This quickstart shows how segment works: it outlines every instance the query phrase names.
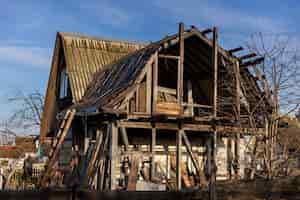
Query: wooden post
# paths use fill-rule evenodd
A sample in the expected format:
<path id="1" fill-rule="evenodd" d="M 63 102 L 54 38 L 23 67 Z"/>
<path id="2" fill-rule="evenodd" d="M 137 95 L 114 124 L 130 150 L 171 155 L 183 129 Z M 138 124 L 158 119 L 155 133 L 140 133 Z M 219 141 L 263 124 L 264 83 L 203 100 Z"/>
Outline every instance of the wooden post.
<path id="1" fill-rule="evenodd" d="M 110 169 L 110 190 L 115 190 L 116 188 L 116 170 L 118 146 L 118 128 L 116 123 L 114 122 L 113 121 L 110 125 L 110 164 L 111 162 Z"/>
<path id="2" fill-rule="evenodd" d="M 125 127 L 123 126 L 121 126 L 120 129 L 122 139 L 125 147 L 125 151 L 128 151 L 129 142 L 127 132 Z"/>
<path id="3" fill-rule="evenodd" d="M 184 64 L 184 40 L 183 36 L 184 30 L 184 25 L 181 21 L 181 23 L 179 23 L 179 49 L 180 57 L 178 63 L 178 72 L 177 89 L 177 96 L 178 102 L 180 109 L 180 113 L 182 116 L 183 112 L 183 108 L 182 106 L 183 98 L 183 82 Z"/>
<path id="4" fill-rule="evenodd" d="M 212 51 L 213 49 L 212 56 L 212 61 L 214 72 L 214 77 L 213 104 L 213 117 L 216 124 L 217 114 L 217 108 L 218 82 L 218 36 L 217 29 L 215 26 L 213 29 L 213 46 Z M 212 178 L 210 186 L 210 199 L 212 200 L 216 200 L 216 172 L 213 172 L 216 170 L 211 170 L 213 171 Z M 214 131 L 213 148 L 213 162 L 216 162 L 217 146 L 217 130 L 216 127 Z"/>
<path id="5" fill-rule="evenodd" d="M 155 176 L 155 154 L 156 138 L 156 128 L 154 127 L 152 128 L 151 141 L 151 149 L 150 147 L 151 153 L 151 159 L 150 174 L 150 180 L 153 180 Z"/>
<path id="6" fill-rule="evenodd" d="M 89 140 L 88 131 L 87 120 L 87 116 L 84 116 L 84 130 L 85 128 L 84 135 L 84 154 L 86 154 L 88 150 L 89 146 L 90 138 Z"/>
<path id="7" fill-rule="evenodd" d="M 188 91 L 188 102 L 189 106 L 188 108 L 190 116 L 194 116 L 194 112 L 193 99 L 192 84 L 192 83 L 189 79 L 187 83 Z"/>
<path id="8" fill-rule="evenodd" d="M 181 165 L 182 153 L 181 149 L 182 143 L 182 134 L 183 130 L 181 129 L 180 128 L 177 132 L 176 139 L 176 188 L 177 190 L 181 190 Z"/>
<path id="9" fill-rule="evenodd" d="M 239 61 L 237 61 L 235 66 L 236 68 L 235 79 L 236 77 L 236 99 L 237 117 L 237 125 L 240 129 L 241 125 L 240 120 L 240 74 Z M 236 135 L 234 148 L 235 160 L 235 178 L 238 179 L 239 177 L 239 171 L 240 165 L 239 160 L 240 160 L 239 156 L 240 152 L 239 154 L 240 146 L 239 148 L 240 140 L 240 133 L 237 133 Z"/>
<path id="10" fill-rule="evenodd" d="M 153 91 L 152 108 L 152 113 L 155 113 L 156 111 L 157 100 L 158 90 L 158 53 L 156 52 L 154 56 L 153 71 Z"/>
<path id="11" fill-rule="evenodd" d="M 231 141 L 232 143 L 231 137 L 228 137 L 227 140 L 227 163 L 228 177 L 230 181 L 232 177 L 232 163 L 233 159 L 232 152 L 232 145 Z"/>
<path id="12" fill-rule="evenodd" d="M 151 114 L 152 100 L 152 67 L 153 63 L 147 64 L 147 68 L 146 83 L 146 112 L 147 114 Z"/>

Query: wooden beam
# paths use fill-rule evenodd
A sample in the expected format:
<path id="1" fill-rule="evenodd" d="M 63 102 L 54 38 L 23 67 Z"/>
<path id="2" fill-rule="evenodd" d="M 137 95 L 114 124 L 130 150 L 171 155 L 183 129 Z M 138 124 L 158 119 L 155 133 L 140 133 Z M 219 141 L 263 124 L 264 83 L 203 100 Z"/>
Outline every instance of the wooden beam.
<path id="1" fill-rule="evenodd" d="M 129 191 L 136 191 L 136 186 L 138 178 L 138 172 L 140 160 L 140 156 L 138 153 L 136 156 L 136 154 L 132 156 L 131 159 L 130 173 L 129 173 L 127 189 Z"/>
<path id="2" fill-rule="evenodd" d="M 192 147 L 189 141 L 187 136 L 183 130 L 182 133 L 182 137 L 188 153 L 196 170 L 198 176 L 201 177 L 201 170 L 199 165 L 198 164 L 197 160 L 192 151 Z"/>
<path id="3" fill-rule="evenodd" d="M 159 54 L 158 57 L 161 58 L 172 59 L 179 60 L 180 58 L 180 56 L 168 55 Z"/>
<path id="4" fill-rule="evenodd" d="M 63 127 L 62 125 L 57 135 L 58 138 L 56 146 L 52 148 L 50 153 L 51 155 L 48 162 L 46 166 L 46 169 L 42 178 L 41 182 L 41 186 L 45 186 L 48 177 L 53 169 L 53 166 L 57 159 L 57 158 L 66 136 L 69 130 L 75 115 L 76 111 L 77 110 L 73 109 L 71 110 L 67 110 L 65 117 L 61 123 L 65 125 Z"/>
<path id="5" fill-rule="evenodd" d="M 180 114 L 183 114 L 183 109 L 181 105 L 182 105 L 183 99 L 183 83 L 184 65 L 184 40 L 183 36 L 184 32 L 184 25 L 181 21 L 181 23 L 179 23 L 179 54 L 180 56 L 178 68 L 178 79 L 177 86 L 178 94 L 177 99 L 178 97 L 178 103 L 180 107 Z"/>
<path id="6" fill-rule="evenodd" d="M 216 128 L 218 132 L 224 132 L 233 134 L 238 132 L 243 133 L 249 134 L 251 133 L 260 134 L 264 134 L 265 132 L 263 128 L 256 128 L 258 129 L 250 128 L 242 128 L 230 126 L 225 126 L 217 125 Z M 211 125 L 197 124 L 185 123 L 182 125 L 182 129 L 188 131 L 196 131 L 200 133 L 198 134 L 202 134 L 202 132 L 213 132 L 214 130 L 213 126 Z M 121 121 L 119 126 L 123 126 L 129 128 L 131 128 L 152 129 L 152 125 L 151 122 L 146 122 L 126 121 Z M 167 123 L 160 122 L 156 122 L 155 125 L 156 129 L 169 130 L 178 130 L 178 127 L 177 123 L 165 122 Z"/>
<path id="7" fill-rule="evenodd" d="M 158 53 L 156 52 L 154 57 L 153 70 L 153 78 L 152 76 L 153 84 L 153 89 L 152 96 L 153 94 L 152 105 L 152 113 L 155 113 L 156 111 L 157 100 L 158 90 Z"/>
<path id="8" fill-rule="evenodd" d="M 232 164 L 233 160 L 232 147 L 232 141 L 231 137 L 227 137 L 227 144 L 226 146 L 227 154 L 226 158 L 227 156 L 227 163 L 228 179 L 231 180 L 232 178 Z"/>
<path id="9" fill-rule="evenodd" d="M 123 141 L 125 147 L 125 151 L 128 151 L 129 142 L 127 133 L 126 128 L 127 127 L 121 126 L 120 127 L 121 137 Z"/>
<path id="10" fill-rule="evenodd" d="M 242 47 L 238 47 L 236 48 L 235 48 L 227 50 L 230 54 L 243 50 L 245 49 Z"/>
<path id="11" fill-rule="evenodd" d="M 151 114 L 152 108 L 152 69 L 153 63 L 148 63 L 146 66 L 147 70 L 146 79 L 146 112 L 147 114 Z"/>
<path id="12" fill-rule="evenodd" d="M 116 181 L 116 173 L 117 161 L 118 143 L 118 128 L 116 123 L 114 122 L 113 121 L 110 125 L 110 153 L 109 151 L 110 159 L 110 190 L 115 190 L 117 186 Z"/>
<path id="13" fill-rule="evenodd" d="M 213 43 L 212 62 L 214 73 L 214 80 L 213 99 L 213 116 L 216 120 L 217 118 L 217 107 L 218 107 L 217 103 L 218 93 L 218 34 L 217 30 L 218 31 L 216 27 L 214 27 L 213 30 Z M 214 157 L 216 153 L 217 141 L 217 130 L 215 130 L 214 133 Z"/>
<path id="14" fill-rule="evenodd" d="M 151 156 L 150 171 L 150 180 L 152 180 L 153 182 L 155 175 L 155 154 L 156 138 L 156 128 L 154 127 L 152 128 L 151 137 L 151 148 L 150 146 Z"/>
<path id="15" fill-rule="evenodd" d="M 182 143 L 182 135 L 183 131 L 184 130 L 180 129 L 177 131 L 176 140 L 176 188 L 177 190 L 181 190 L 181 165 L 182 153 L 181 149 Z"/>
<path id="16" fill-rule="evenodd" d="M 238 57 L 239 60 L 247 59 L 257 56 L 257 54 L 255 53 L 252 53 L 248 54 Z"/>
<path id="17" fill-rule="evenodd" d="M 218 31 L 216 27 L 214 27 L 213 30 L 213 50 L 212 55 L 213 61 L 214 77 L 213 104 L 213 116 L 215 120 L 215 123 L 216 123 L 217 115 L 217 110 L 218 104 L 217 100 L 218 94 Z M 212 174 L 212 180 L 210 186 L 210 200 L 216 200 L 216 190 L 215 186 L 216 182 L 216 176 L 213 172 Z M 213 145 L 213 157 L 214 165 L 216 161 L 217 147 L 217 129 L 215 128 L 214 132 Z"/>
<path id="18" fill-rule="evenodd" d="M 240 102 L 240 95 L 241 91 L 240 82 L 240 71 L 239 62 L 237 61 L 235 65 L 236 69 L 235 71 L 236 71 L 235 75 L 236 81 L 236 102 L 237 122 L 237 126 L 239 127 L 241 126 L 240 111 L 241 107 Z M 235 139 L 235 159 L 236 165 L 235 174 L 235 178 L 238 178 L 239 176 L 239 158 L 240 152 L 239 154 L 240 148 L 239 144 L 240 142 L 240 133 L 237 133 Z"/>
<path id="19" fill-rule="evenodd" d="M 135 111 L 138 112 L 139 112 L 139 103 L 140 105 L 139 100 L 139 85 L 136 89 L 136 94 L 135 98 L 136 96 L 135 101 Z"/>
<path id="20" fill-rule="evenodd" d="M 89 164 L 88 162 L 87 172 L 87 176 L 85 177 L 89 184 L 90 182 L 90 180 L 94 178 L 91 176 L 95 175 L 92 173 L 96 172 L 95 165 L 96 161 L 99 156 L 100 147 L 102 143 L 103 139 L 103 132 L 100 128 L 99 130 L 97 130 L 96 144 L 92 153 L 92 154 Z M 97 178 L 99 178 L 98 176 Z"/>
<path id="21" fill-rule="evenodd" d="M 206 29 L 200 32 L 204 35 L 205 35 L 214 31 L 210 28 L 208 29 Z"/>
<path id="22" fill-rule="evenodd" d="M 189 113 L 191 116 L 194 116 L 194 112 L 193 99 L 192 83 L 189 79 L 187 83 L 188 91 L 188 104 L 191 105 L 193 105 L 188 107 Z"/>
<path id="23" fill-rule="evenodd" d="M 249 61 L 245 62 L 241 64 L 240 63 L 240 67 L 246 67 L 250 66 L 254 65 L 252 66 L 259 64 L 264 61 L 264 57 L 259 57 L 259 58 Z"/>

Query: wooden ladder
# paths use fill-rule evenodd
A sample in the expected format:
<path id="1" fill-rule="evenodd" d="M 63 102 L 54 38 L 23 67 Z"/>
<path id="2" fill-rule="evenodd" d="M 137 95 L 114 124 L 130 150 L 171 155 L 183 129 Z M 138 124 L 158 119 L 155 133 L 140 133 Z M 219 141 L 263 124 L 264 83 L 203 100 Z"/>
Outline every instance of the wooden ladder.
<path id="1" fill-rule="evenodd" d="M 74 118 L 76 112 L 75 109 L 68 109 L 65 114 L 64 118 L 62 119 L 60 127 L 53 141 L 51 150 L 50 151 L 48 157 L 49 159 L 45 167 L 45 171 L 42 177 L 41 181 L 41 185 L 42 187 L 46 186 L 47 181 L 50 176 L 53 169 L 53 166 L 57 160 L 59 152 L 61 148 L 72 122 Z"/>

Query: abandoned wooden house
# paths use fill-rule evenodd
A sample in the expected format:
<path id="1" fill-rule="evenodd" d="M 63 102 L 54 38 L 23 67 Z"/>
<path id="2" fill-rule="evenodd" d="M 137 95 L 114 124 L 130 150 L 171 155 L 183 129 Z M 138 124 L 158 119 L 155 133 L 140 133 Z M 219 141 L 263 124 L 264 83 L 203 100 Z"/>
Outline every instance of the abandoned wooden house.
<path id="1" fill-rule="evenodd" d="M 264 133 L 266 120 L 269 114 L 269 103 L 270 93 L 265 86 L 266 82 L 263 75 L 250 73 L 249 69 L 264 60 L 253 53 L 236 56 L 236 51 L 241 51 L 242 47 L 229 50 L 224 49 L 218 45 L 218 33 L 216 28 L 201 31 L 193 26 L 186 30 L 181 22 L 178 33 L 149 44 L 88 37 L 69 33 L 57 33 L 41 128 L 41 139 L 52 138 L 52 149 L 49 154 L 49 161 L 42 182 L 42 186 L 51 177 L 57 166 L 69 165 L 72 151 L 79 151 L 85 161 L 82 167 L 82 185 L 101 190 L 107 189 L 148 190 L 177 190 L 199 186 L 214 185 L 216 177 L 241 177 L 245 167 L 242 167 L 243 153 L 240 142 L 247 136 Z"/>

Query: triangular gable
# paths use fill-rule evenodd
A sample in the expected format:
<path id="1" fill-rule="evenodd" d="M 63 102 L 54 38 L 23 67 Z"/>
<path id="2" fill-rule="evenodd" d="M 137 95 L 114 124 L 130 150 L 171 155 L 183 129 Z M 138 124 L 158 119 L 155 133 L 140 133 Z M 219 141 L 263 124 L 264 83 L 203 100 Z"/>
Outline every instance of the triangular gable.
<path id="1" fill-rule="evenodd" d="M 68 75 L 72 96 L 73 103 L 79 102 L 84 94 L 95 73 L 104 69 L 104 67 L 133 52 L 143 47 L 143 44 L 131 42 L 123 41 L 109 40 L 101 38 L 88 37 L 71 33 L 57 33 L 51 68 L 45 100 L 45 104 L 41 126 L 41 137 L 45 136 L 55 125 L 56 115 L 58 111 L 57 104 L 57 95 L 58 87 L 57 85 L 59 73 L 59 61 L 64 54 L 63 59 L 65 59 L 66 68 Z"/>

